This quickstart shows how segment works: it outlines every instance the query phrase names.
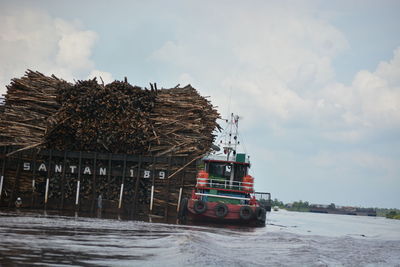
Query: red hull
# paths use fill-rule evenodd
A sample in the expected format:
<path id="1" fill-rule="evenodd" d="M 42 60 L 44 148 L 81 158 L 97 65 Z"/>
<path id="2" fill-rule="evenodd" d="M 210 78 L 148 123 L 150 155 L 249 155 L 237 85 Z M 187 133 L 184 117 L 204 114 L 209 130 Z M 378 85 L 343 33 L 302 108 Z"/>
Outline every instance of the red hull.
<path id="1" fill-rule="evenodd" d="M 187 209 L 188 213 L 187 214 L 188 219 L 194 221 L 200 221 L 202 222 L 207 221 L 220 223 L 233 224 L 241 224 L 251 226 L 265 226 L 265 221 L 258 220 L 256 214 L 256 210 L 257 206 L 249 206 L 253 212 L 253 216 L 249 219 L 245 220 L 241 218 L 240 213 L 240 207 L 248 205 L 225 204 L 228 208 L 228 213 L 222 218 L 217 216 L 215 211 L 215 207 L 220 203 L 218 202 L 207 202 L 207 208 L 204 212 L 200 214 L 196 213 L 194 207 L 194 203 L 198 200 L 190 199 L 188 200 Z"/>

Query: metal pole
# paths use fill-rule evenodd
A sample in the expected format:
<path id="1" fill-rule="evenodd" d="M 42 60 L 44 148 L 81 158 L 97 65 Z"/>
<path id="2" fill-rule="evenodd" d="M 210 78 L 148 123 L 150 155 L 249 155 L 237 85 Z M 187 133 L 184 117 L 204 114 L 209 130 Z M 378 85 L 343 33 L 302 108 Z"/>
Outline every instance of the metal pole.
<path id="1" fill-rule="evenodd" d="M 120 193 L 119 202 L 118 209 L 120 209 L 122 204 L 122 200 L 123 194 L 124 185 L 122 182 L 120 189 Z"/>
<path id="2" fill-rule="evenodd" d="M 47 178 L 46 181 L 45 196 L 45 209 L 46 207 L 46 206 L 48 199 L 49 182 L 49 178 Z"/>
<path id="3" fill-rule="evenodd" d="M 45 210 L 47 207 L 48 198 L 49 184 L 49 180 L 51 172 L 51 166 L 52 154 L 52 150 L 50 150 L 49 161 L 48 172 L 46 181 L 45 198 Z"/>
<path id="4" fill-rule="evenodd" d="M 36 174 L 36 161 L 37 151 L 36 153 L 34 149 L 33 152 L 33 169 L 32 184 L 32 195 L 35 191 L 35 180 L 36 176 L 35 178 Z M 33 200 L 33 195 L 32 198 Z"/>
<path id="5" fill-rule="evenodd" d="M 124 187 L 124 181 L 126 173 L 126 162 L 127 156 L 125 153 L 123 167 L 122 181 L 121 185 L 120 192 L 119 202 L 118 209 L 120 209 L 122 204 L 123 191 Z"/>
<path id="6" fill-rule="evenodd" d="M 4 158 L 2 164 L 2 169 L 0 179 L 0 202 L 1 204 L 2 192 L 4 180 L 5 167 L 6 159 L 6 148 L 3 148 L 4 156 Z"/>
<path id="7" fill-rule="evenodd" d="M 183 188 L 185 180 L 186 173 L 186 169 L 185 169 L 182 175 L 181 184 L 181 186 L 179 190 L 179 194 L 177 206 L 177 211 L 179 211 L 181 199 L 182 198 Z M 186 165 L 186 161 L 187 161 L 185 157 L 183 164 L 184 162 L 184 166 Z"/>
<path id="8" fill-rule="evenodd" d="M 80 150 L 79 156 L 78 173 L 77 189 L 76 194 L 76 198 L 75 205 L 78 206 L 79 202 L 79 194 L 80 186 L 81 170 L 82 153 Z"/>
<path id="9" fill-rule="evenodd" d="M 150 213 L 152 213 L 153 206 L 154 194 L 155 178 L 154 169 L 155 159 L 153 155 L 152 166 L 152 184 L 151 191 L 150 208 Z"/>
<path id="10" fill-rule="evenodd" d="M 182 195 L 182 187 L 180 187 L 179 192 L 179 194 L 177 206 L 177 210 L 178 212 L 180 208 L 180 204 Z"/>
<path id="11" fill-rule="evenodd" d="M 0 200 L 1 202 L 2 193 L 3 183 L 4 177 L 2 174 L 0 177 Z"/>
<path id="12" fill-rule="evenodd" d="M 32 192 L 31 203 L 31 207 L 34 208 L 36 204 L 36 175 L 37 161 L 37 157 L 38 153 L 37 150 L 34 150 L 33 159 L 33 167 L 32 184 Z"/>
<path id="13" fill-rule="evenodd" d="M 151 188 L 151 192 L 150 207 L 150 214 L 152 212 L 153 204 L 154 190 L 154 185 L 152 185 Z"/>
<path id="14" fill-rule="evenodd" d="M 79 203 L 79 196 L 80 184 L 80 180 L 78 180 L 77 183 L 76 198 L 75 205 L 77 206 Z"/>

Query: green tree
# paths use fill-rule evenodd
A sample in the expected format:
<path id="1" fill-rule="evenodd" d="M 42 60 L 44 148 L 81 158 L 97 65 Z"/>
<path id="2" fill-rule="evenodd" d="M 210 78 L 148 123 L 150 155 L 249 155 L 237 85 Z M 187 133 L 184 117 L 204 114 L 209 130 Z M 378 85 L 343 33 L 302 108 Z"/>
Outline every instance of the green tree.
<path id="1" fill-rule="evenodd" d="M 293 202 L 292 207 L 290 210 L 299 211 L 309 211 L 309 202 L 305 201 L 304 203 L 301 199 L 300 201 L 297 201 Z"/>
<path id="2" fill-rule="evenodd" d="M 283 202 L 278 200 L 276 197 L 273 201 L 272 199 L 272 205 L 270 206 L 277 206 L 281 208 L 283 208 L 285 206 Z"/>

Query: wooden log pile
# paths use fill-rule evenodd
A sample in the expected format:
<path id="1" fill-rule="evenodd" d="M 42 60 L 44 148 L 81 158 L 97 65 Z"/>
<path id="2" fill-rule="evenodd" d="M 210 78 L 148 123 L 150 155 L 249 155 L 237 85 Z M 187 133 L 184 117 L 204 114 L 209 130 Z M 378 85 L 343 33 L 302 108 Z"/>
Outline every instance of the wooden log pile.
<path id="1" fill-rule="evenodd" d="M 129 83 L 116 81 L 105 86 L 97 83 L 96 79 L 85 81 L 78 81 L 75 85 L 68 89 L 59 91 L 58 99 L 62 106 L 56 113 L 48 118 L 49 125 L 45 137 L 47 147 L 62 150 L 111 152 L 116 153 L 127 153 L 131 154 L 144 152 L 148 146 L 149 140 L 153 135 L 153 129 L 149 119 L 149 113 L 153 108 L 155 100 L 156 94 L 155 90 L 144 90 L 138 87 L 131 86 Z"/>
<path id="2" fill-rule="evenodd" d="M 109 84 L 99 84 L 96 79 L 81 81 L 72 84 L 53 76 L 49 77 L 37 72 L 28 70 L 23 78 L 14 78 L 8 88 L 0 117 L 0 146 L 13 146 L 20 149 L 25 149 L 34 147 L 64 150 L 73 150 L 152 155 L 158 156 L 169 154 L 187 156 L 195 158 L 208 152 L 215 137 L 213 131 L 219 127 L 215 120 L 220 116 L 216 110 L 207 99 L 199 95 L 197 91 L 189 85 L 182 88 L 163 89 L 159 90 L 154 86 L 150 90 L 131 85 L 127 82 L 115 81 Z"/>
<path id="3" fill-rule="evenodd" d="M 11 84 L 7 86 L 7 91 L 0 115 L 0 146 L 34 147 L 43 144 L 43 138 L 47 128 L 47 118 L 61 107 L 60 103 L 57 100 L 57 92 L 65 88 L 69 88 L 70 84 L 54 76 L 48 77 L 38 72 L 27 71 L 25 76 L 21 78 L 16 78 L 12 80 Z"/>
<path id="4" fill-rule="evenodd" d="M 163 89 L 158 92 L 153 112 L 150 113 L 150 120 L 155 131 L 155 135 L 151 140 L 151 144 L 149 151 L 158 155 L 162 155 L 167 153 L 172 152 L 176 155 L 191 155 L 195 154 L 199 155 L 203 154 L 209 150 L 214 140 L 214 136 L 211 132 L 218 127 L 215 120 L 220 116 L 207 99 L 199 95 L 195 89 L 189 85 L 183 88 Z"/>

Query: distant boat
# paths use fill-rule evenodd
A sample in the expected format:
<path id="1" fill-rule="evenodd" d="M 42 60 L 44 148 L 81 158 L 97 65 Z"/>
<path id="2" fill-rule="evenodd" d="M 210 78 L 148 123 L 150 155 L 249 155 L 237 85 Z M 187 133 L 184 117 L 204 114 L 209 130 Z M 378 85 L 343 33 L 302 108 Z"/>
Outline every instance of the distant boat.
<path id="1" fill-rule="evenodd" d="M 377 216 L 376 211 L 375 209 L 370 208 L 366 208 L 346 207 L 338 207 L 326 205 L 321 205 L 315 204 L 317 205 L 311 205 L 308 212 L 319 213 L 339 214 L 346 215 L 369 216 L 373 216 L 373 217 Z"/>

